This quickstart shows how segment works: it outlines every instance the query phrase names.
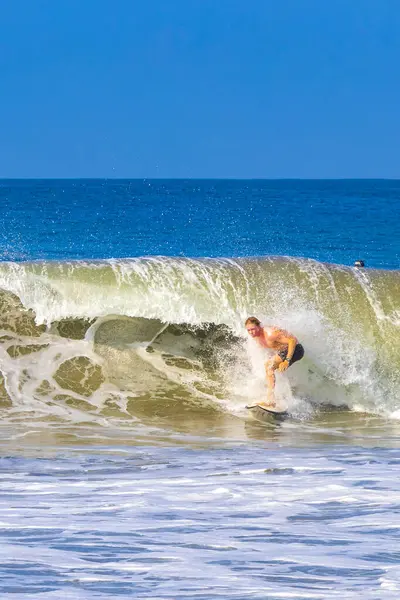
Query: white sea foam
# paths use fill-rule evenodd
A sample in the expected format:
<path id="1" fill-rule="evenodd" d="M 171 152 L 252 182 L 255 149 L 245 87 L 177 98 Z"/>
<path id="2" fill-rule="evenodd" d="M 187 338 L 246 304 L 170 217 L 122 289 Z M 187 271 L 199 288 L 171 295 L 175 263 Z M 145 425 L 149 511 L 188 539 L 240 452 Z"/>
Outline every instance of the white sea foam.
<path id="1" fill-rule="evenodd" d="M 77 598 L 110 597 L 123 593 L 145 598 L 190 598 L 200 594 L 205 600 L 239 598 L 289 597 L 294 598 L 356 598 L 357 594 L 370 599 L 392 600 L 398 592 L 395 540 L 398 530 L 392 516 L 400 496 L 393 451 L 381 449 L 367 452 L 358 448 L 320 447 L 316 450 L 281 447 L 275 443 L 257 443 L 199 450 L 159 448 L 133 449 L 121 455 L 109 447 L 106 454 L 87 453 L 84 448 L 52 458 L 4 458 L 0 463 L 0 529 L 2 534 L 1 561 L 7 568 L 0 582 L 0 592 L 5 597 L 11 590 L 15 597 L 26 598 L 28 593 L 45 597 L 57 590 L 59 597 L 67 597 L 72 585 Z"/>

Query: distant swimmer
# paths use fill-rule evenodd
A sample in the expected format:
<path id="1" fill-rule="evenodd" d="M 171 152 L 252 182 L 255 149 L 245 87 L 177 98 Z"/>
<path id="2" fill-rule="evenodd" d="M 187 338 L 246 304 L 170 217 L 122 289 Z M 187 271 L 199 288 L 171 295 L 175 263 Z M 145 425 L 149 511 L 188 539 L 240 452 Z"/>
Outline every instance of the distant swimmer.
<path id="1" fill-rule="evenodd" d="M 275 372 L 277 369 L 281 372 L 286 371 L 289 366 L 302 359 L 304 355 L 304 349 L 295 336 L 284 330 L 274 326 L 269 326 L 263 327 L 260 321 L 255 317 L 250 317 L 245 321 L 245 326 L 248 333 L 257 343 L 260 347 L 273 350 L 277 353 L 265 363 L 268 390 L 267 397 L 267 403 L 259 403 L 263 405 L 275 407 L 274 387 L 275 389 Z"/>
<path id="2" fill-rule="evenodd" d="M 360 268 L 364 268 L 365 266 L 365 262 L 362 260 L 357 260 L 354 262 L 354 266 Z"/>

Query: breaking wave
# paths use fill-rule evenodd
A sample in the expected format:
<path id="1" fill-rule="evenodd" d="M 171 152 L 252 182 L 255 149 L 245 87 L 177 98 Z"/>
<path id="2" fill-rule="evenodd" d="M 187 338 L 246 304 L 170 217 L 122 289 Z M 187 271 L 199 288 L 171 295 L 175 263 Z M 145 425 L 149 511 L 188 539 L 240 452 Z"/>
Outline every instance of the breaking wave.
<path id="1" fill-rule="evenodd" d="M 293 413 L 306 414 L 309 407 L 344 406 L 349 409 L 395 417 L 399 417 L 400 365 L 399 325 L 400 321 L 400 276 L 398 271 L 361 270 L 303 259 L 272 257 L 241 259 L 200 259 L 148 257 L 122 260 L 13 263 L 0 263 L 0 408 L 2 420 L 19 421 L 129 423 L 159 423 L 186 412 L 195 420 L 226 412 L 242 418 L 247 402 L 262 399 L 265 392 L 263 362 L 265 357 L 244 336 L 244 319 L 254 314 L 267 324 L 282 326 L 294 333 L 305 347 L 306 357 L 283 375 L 278 375 L 278 391 L 289 404 Z"/>

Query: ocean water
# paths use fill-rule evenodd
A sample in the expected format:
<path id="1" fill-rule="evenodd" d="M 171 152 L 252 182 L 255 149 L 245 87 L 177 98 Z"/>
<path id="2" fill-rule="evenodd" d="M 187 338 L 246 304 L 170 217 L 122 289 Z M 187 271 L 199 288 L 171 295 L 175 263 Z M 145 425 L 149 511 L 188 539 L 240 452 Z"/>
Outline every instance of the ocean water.
<path id="1" fill-rule="evenodd" d="M 399 598 L 400 588 L 400 526 L 395 519 L 400 507 L 400 486 L 397 474 L 400 457 L 400 181 L 318 181 L 4 180 L 0 181 L 0 229 L 0 598 L 49 598 L 254 599 Z M 305 358 L 277 378 L 277 397 L 289 410 L 288 418 L 279 422 L 258 422 L 245 407 L 265 398 L 264 357 L 245 336 L 244 320 L 250 315 L 291 330 L 305 346 Z M 357 258 L 366 261 L 364 270 L 352 266 Z"/>

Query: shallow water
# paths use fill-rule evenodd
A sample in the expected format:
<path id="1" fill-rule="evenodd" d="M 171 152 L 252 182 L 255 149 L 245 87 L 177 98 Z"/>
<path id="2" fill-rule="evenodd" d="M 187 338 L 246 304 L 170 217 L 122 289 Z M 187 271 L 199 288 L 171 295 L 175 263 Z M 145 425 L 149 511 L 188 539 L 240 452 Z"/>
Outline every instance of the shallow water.
<path id="1" fill-rule="evenodd" d="M 0 592 L 18 598 L 108 598 L 122 596 L 142 598 L 334 598 L 397 598 L 400 590 L 399 547 L 400 528 L 394 517 L 400 506 L 400 486 L 397 475 L 400 458 L 398 449 L 333 444 L 294 448 L 271 440 L 267 442 L 208 444 L 207 448 L 102 446 L 90 449 L 76 446 L 45 448 L 35 456 L 3 456 L 0 462 L 0 511 L 1 535 Z"/>

